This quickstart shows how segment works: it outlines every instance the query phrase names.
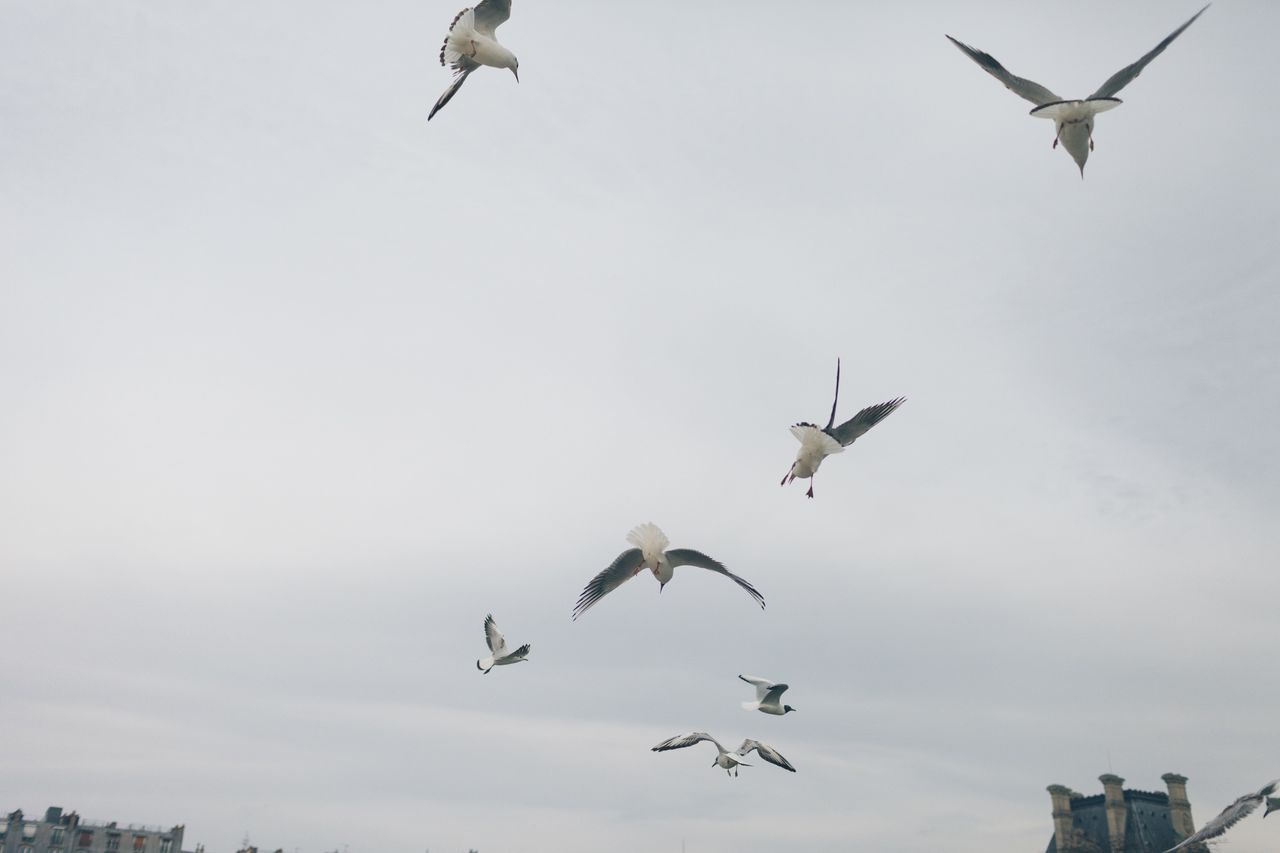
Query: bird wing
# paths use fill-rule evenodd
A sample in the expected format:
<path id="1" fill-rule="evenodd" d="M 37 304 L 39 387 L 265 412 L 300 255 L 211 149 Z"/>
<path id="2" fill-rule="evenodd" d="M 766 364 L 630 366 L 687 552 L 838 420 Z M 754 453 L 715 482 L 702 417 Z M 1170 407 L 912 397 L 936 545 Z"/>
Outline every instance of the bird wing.
<path id="1" fill-rule="evenodd" d="M 843 446 L 847 446 L 894 411 L 904 402 L 906 398 L 897 398 L 890 401 L 865 408 L 859 412 L 855 416 L 829 432 Z"/>
<path id="2" fill-rule="evenodd" d="M 469 57 L 465 57 L 454 64 L 457 73 L 454 80 L 437 101 L 428 115 L 428 121 L 450 101 L 461 87 L 471 72 L 479 67 Z M 472 67 L 465 67 L 465 63 L 470 63 Z"/>
<path id="3" fill-rule="evenodd" d="M 782 682 L 782 684 L 774 684 L 771 688 L 766 691 L 766 695 L 759 700 L 765 704 L 774 704 L 779 702 L 781 696 L 790 686 Z"/>
<path id="4" fill-rule="evenodd" d="M 475 29 L 479 32 L 490 37 L 494 36 L 496 28 L 509 19 L 511 11 L 511 0 L 483 0 L 474 7 L 474 17 Z"/>
<path id="5" fill-rule="evenodd" d="M 739 675 L 738 677 L 745 682 L 751 684 L 756 688 L 757 702 L 763 702 L 768 694 L 775 686 L 774 682 L 762 678 L 751 676 Z"/>
<path id="6" fill-rule="evenodd" d="M 496 626 L 494 618 L 490 614 L 485 617 L 484 626 L 486 643 L 490 651 L 495 658 L 501 657 L 506 654 L 506 647 L 504 638 Z"/>
<path id="7" fill-rule="evenodd" d="M 1164 39 L 1154 48 L 1135 62 L 1122 69 L 1113 75 L 1091 95 L 1090 99 L 1112 97 L 1140 75 L 1145 66 L 1163 51 L 1208 8 L 1208 4 Z"/>
<path id="8" fill-rule="evenodd" d="M 1269 783 L 1259 790 L 1255 795 L 1260 798 L 1269 798 L 1269 795 L 1274 794 L 1279 787 L 1280 789 L 1280 778 Z"/>
<path id="9" fill-rule="evenodd" d="M 670 549 L 665 552 L 671 566 L 690 565 L 717 572 L 731 579 L 745 590 L 764 608 L 765 604 L 763 597 L 748 581 L 728 571 L 722 564 L 710 557 L 698 551 L 691 549 Z"/>
<path id="10" fill-rule="evenodd" d="M 718 741 L 705 732 L 694 732 L 673 737 L 653 747 L 650 751 L 666 751 L 688 747 L 702 741 L 711 741 L 721 752 L 725 751 Z"/>
<path id="11" fill-rule="evenodd" d="M 1039 106 L 1044 104 L 1063 100 L 1059 96 L 1038 83 L 1012 74 L 991 55 L 971 47 L 948 35 L 947 38 L 969 57 L 1018 96 Z"/>
<path id="12" fill-rule="evenodd" d="M 501 662 L 512 663 L 526 658 L 531 648 L 531 644 L 525 644 L 509 653 L 501 656 Z"/>
<path id="13" fill-rule="evenodd" d="M 575 620 L 604 596 L 637 574 L 642 570 L 644 560 L 642 551 L 636 547 L 624 551 L 614 560 L 612 564 L 597 574 L 586 586 L 582 592 L 573 612 L 573 616 Z"/>
<path id="14" fill-rule="evenodd" d="M 1264 795 L 1260 793 L 1241 797 L 1208 822 L 1198 831 L 1189 836 L 1177 845 L 1164 853 L 1169 853 L 1222 835 L 1230 828 L 1253 812 L 1261 803 Z"/>
<path id="15" fill-rule="evenodd" d="M 794 766 L 778 752 L 769 746 L 752 739 L 745 739 L 742 744 L 736 751 L 737 755 L 745 757 L 754 749 L 761 758 L 767 762 L 783 768 L 791 772 L 796 772 Z"/>

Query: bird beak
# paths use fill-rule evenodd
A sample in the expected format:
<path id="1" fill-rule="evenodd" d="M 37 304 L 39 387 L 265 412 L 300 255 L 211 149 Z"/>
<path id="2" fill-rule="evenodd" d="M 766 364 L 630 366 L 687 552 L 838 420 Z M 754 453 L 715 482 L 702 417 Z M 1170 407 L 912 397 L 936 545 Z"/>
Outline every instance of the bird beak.
<path id="1" fill-rule="evenodd" d="M 662 593 L 663 589 L 665 586 L 665 582 L 661 582 L 660 585 L 659 590 L 660 594 Z"/>
<path id="2" fill-rule="evenodd" d="M 518 69 L 512 68 L 512 72 L 518 83 L 519 81 Z"/>

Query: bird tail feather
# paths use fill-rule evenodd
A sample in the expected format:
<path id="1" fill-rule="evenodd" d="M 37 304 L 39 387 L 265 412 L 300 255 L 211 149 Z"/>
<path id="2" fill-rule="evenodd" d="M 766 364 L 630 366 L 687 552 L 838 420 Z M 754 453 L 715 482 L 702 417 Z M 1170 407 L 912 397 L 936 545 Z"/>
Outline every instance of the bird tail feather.
<path id="1" fill-rule="evenodd" d="M 626 538 L 628 542 L 638 548 L 646 555 L 659 554 L 667 549 L 669 541 L 663 532 L 654 523 L 646 523 L 637 526 L 628 533 Z"/>

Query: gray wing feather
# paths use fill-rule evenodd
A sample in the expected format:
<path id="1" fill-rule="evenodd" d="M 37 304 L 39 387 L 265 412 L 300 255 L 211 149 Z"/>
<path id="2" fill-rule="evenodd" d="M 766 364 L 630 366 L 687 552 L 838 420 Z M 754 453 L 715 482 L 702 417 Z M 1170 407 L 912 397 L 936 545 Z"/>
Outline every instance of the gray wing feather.
<path id="1" fill-rule="evenodd" d="M 486 643 L 491 653 L 496 657 L 501 657 L 505 652 L 505 641 L 502 635 L 496 627 L 496 623 L 491 614 L 487 614 L 484 625 Z"/>
<path id="2" fill-rule="evenodd" d="M 752 739 L 746 739 L 736 752 L 741 756 L 746 756 L 754 749 L 760 757 L 767 762 L 783 768 L 791 772 L 796 772 L 794 766 L 778 752 L 769 746 Z"/>
<path id="3" fill-rule="evenodd" d="M 531 644 L 524 644 L 512 652 L 501 657 L 501 661 L 510 663 L 525 659 L 529 653 L 531 648 Z"/>
<path id="4" fill-rule="evenodd" d="M 476 29 L 486 35 L 493 37 L 496 28 L 509 19 L 511 11 L 511 0 L 483 0 L 474 7 L 474 19 Z"/>
<path id="5" fill-rule="evenodd" d="M 1137 61 L 1127 66 L 1112 76 L 1096 91 L 1091 95 L 1089 99 L 1113 97 L 1139 75 L 1148 63 L 1162 52 L 1208 8 L 1208 4 L 1164 39 L 1154 48 Z"/>
<path id="6" fill-rule="evenodd" d="M 698 551 L 691 549 L 670 549 L 665 552 L 668 559 L 673 568 L 680 565 L 691 565 L 717 572 L 729 578 L 735 582 L 751 595 L 760 605 L 763 610 L 765 606 L 763 596 L 746 580 L 728 571 L 722 564 L 710 557 Z"/>
<path id="7" fill-rule="evenodd" d="M 636 547 L 624 551 L 614 560 L 612 564 L 600 572 L 586 585 L 574 609 L 572 618 L 575 620 L 604 596 L 641 571 L 644 559 L 642 551 Z"/>
<path id="8" fill-rule="evenodd" d="M 1012 74 L 991 55 L 971 47 L 948 35 L 947 38 L 969 57 L 1018 96 L 1039 106 L 1044 104 L 1063 100 L 1059 96 L 1038 83 Z"/>
<path id="9" fill-rule="evenodd" d="M 855 416 L 827 433 L 843 445 L 847 446 L 894 411 L 904 402 L 906 398 L 898 398 L 887 402 L 867 407 L 860 411 Z"/>
<path id="10" fill-rule="evenodd" d="M 1164 852 L 1169 853 L 1220 836 L 1237 823 L 1249 815 L 1261 805 L 1266 794 L 1273 792 L 1280 780 L 1276 780 L 1257 793 L 1241 797 L 1208 822 L 1198 831 L 1189 836 L 1177 845 Z"/>
<path id="11" fill-rule="evenodd" d="M 659 744 L 651 749 L 651 751 L 666 751 L 688 747 L 702 741 L 709 741 L 719 746 L 718 742 L 708 734 L 704 732 L 694 732 L 687 734 L 673 737 Z"/>
<path id="12" fill-rule="evenodd" d="M 441 96 L 433 107 L 428 116 L 428 121 L 450 101 L 461 87 L 471 72 L 479 66 L 465 56 L 455 67 L 458 72 L 453 82 Z M 460 67 L 464 61 L 470 63 L 474 67 Z"/>
<path id="13" fill-rule="evenodd" d="M 765 696 L 759 700 L 763 703 L 775 703 L 779 701 L 781 696 L 790 686 L 786 684 L 774 684 L 767 692 Z"/>

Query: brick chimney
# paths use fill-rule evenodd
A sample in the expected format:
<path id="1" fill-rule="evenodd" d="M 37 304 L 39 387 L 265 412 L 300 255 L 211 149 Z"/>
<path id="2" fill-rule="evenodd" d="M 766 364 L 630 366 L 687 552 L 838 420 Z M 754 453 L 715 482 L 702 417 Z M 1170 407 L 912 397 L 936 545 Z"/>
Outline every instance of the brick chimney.
<path id="1" fill-rule="evenodd" d="M 1187 778 L 1176 773 L 1166 773 L 1161 778 L 1166 783 L 1168 791 L 1170 815 L 1173 829 L 1180 837 L 1184 838 L 1194 833 L 1194 825 L 1189 801 L 1186 791 Z"/>
<path id="2" fill-rule="evenodd" d="M 1108 773 L 1098 777 L 1104 787 L 1105 809 L 1108 831 L 1112 853 L 1123 853 L 1124 848 L 1127 811 L 1122 788 L 1124 781 L 1121 777 Z"/>
<path id="3" fill-rule="evenodd" d="M 1070 799 L 1073 792 L 1070 788 L 1057 784 L 1048 786 L 1047 790 L 1051 794 L 1053 824 L 1056 850 L 1062 853 L 1070 849 L 1073 821 Z"/>

